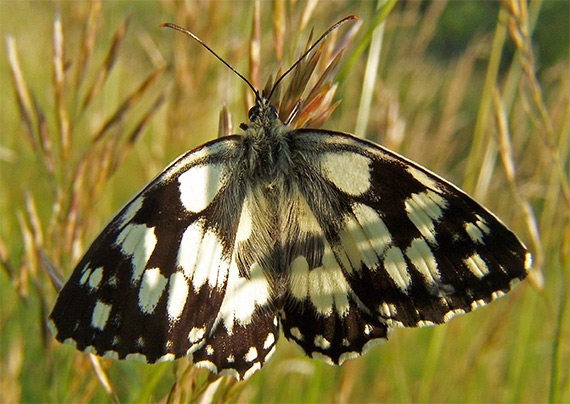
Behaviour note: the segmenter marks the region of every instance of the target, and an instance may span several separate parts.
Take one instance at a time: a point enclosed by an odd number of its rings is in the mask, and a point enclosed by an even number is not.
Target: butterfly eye
[[[254,120],[259,114],[259,107],[256,105],[251,108],[248,113],[248,117],[250,121]]]
[[[269,108],[270,113],[269,114],[270,118],[275,119],[279,118],[278,117],[278,112],[276,108],[272,105],[270,105]]]

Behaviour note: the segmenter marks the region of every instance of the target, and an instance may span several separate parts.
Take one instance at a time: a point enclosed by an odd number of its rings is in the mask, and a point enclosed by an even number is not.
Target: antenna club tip
[[[175,29],[180,30],[179,27],[172,23],[167,23],[169,22],[160,24],[160,27],[163,28],[171,28]]]
[[[358,16],[354,15],[350,15],[346,17],[345,17],[339,21],[334,25],[339,25],[346,22],[353,20],[358,20],[359,18]]]

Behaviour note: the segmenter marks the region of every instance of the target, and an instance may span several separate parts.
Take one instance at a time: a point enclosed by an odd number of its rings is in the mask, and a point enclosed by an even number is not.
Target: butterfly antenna
[[[261,97],[259,93],[249,81],[240,73],[235,69],[228,63],[217,54],[206,44],[198,37],[190,31],[186,29],[171,23],[163,23],[160,27],[168,27],[186,34],[192,38],[205,48],[234,73],[244,81],[248,85],[255,95],[257,101],[261,103]]]
[[[302,56],[284,73],[277,80],[273,86],[271,90],[267,99],[271,99],[272,94],[277,87],[280,82],[313,50],[327,36],[334,30],[344,23],[348,21],[358,19],[357,16],[352,15],[342,19],[329,28]]]

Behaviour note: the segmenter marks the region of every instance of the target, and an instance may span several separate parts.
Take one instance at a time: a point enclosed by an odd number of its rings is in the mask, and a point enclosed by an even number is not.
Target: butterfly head
[[[272,126],[276,122],[280,122],[279,116],[276,107],[271,104],[268,99],[264,97],[256,96],[256,103],[253,107],[249,109],[248,116],[248,124],[243,123],[239,126],[244,130],[250,128],[260,128]]]

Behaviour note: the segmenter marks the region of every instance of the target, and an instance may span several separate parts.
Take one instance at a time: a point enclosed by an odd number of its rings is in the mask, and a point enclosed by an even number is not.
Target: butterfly
[[[455,186],[421,166],[381,146],[346,133],[315,129],[293,129],[282,122],[270,100],[236,72],[253,89],[256,99],[242,133],[213,140],[179,157],[128,202],[98,235],[61,289],[48,321],[57,340],[73,345],[79,350],[117,359],[136,359],[152,364],[185,356],[196,365],[243,381],[259,370],[275,350],[280,331],[306,355],[339,365],[366,352],[374,345],[387,340],[394,328],[440,324],[501,297],[528,274],[532,256],[514,234],[495,216]],[[350,17],[332,26],[300,60],[335,27]]]

